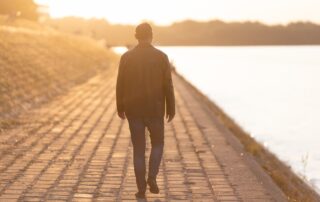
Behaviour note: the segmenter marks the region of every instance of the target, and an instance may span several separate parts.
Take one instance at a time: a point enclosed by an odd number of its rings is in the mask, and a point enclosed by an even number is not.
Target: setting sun
[[[320,201],[320,123],[320,59],[320,0],[79,0],[0,0],[0,201],[174,201],[278,201],[282,202],[305,201]]]
[[[0,0],[0,201],[174,201],[235,201],[277,201],[281,202],[304,201],[309,202],[320,201],[320,117],[320,59],[320,0],[106,0]]]
[[[175,21],[181,21],[187,19],[191,19],[203,21],[214,19],[219,19],[229,21],[241,21],[245,20],[258,21],[271,24],[280,23],[287,23],[290,21],[305,20],[309,21],[320,22],[320,16],[318,9],[320,6],[320,2],[315,0],[309,0],[301,1],[297,0],[269,1],[259,1],[245,0],[235,1],[231,0],[219,1],[215,0],[181,1],[164,0],[160,1],[140,0],[133,1],[129,0],[106,1],[96,0],[44,0],[36,0],[40,3],[49,6],[49,12],[52,17],[77,16],[87,18],[106,18],[110,23],[135,24],[145,20],[164,25],[170,24]],[[287,8],[290,4],[290,9]]]

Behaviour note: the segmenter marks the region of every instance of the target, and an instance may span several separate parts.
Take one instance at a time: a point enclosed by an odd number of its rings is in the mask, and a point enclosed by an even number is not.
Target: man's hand
[[[174,117],[175,116],[171,114],[167,114],[166,117],[168,123],[172,121]]]
[[[126,119],[126,117],[125,112],[118,112],[118,116],[122,119]]]

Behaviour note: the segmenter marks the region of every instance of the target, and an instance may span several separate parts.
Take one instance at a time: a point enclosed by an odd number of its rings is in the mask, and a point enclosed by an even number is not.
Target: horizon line
[[[291,24],[300,23],[308,23],[318,25],[320,26],[320,22],[318,22],[310,20],[302,20],[304,19],[299,20],[295,20],[289,21],[285,23],[277,22],[279,23],[269,23],[259,20],[225,20],[217,18],[214,18],[206,20],[200,20],[188,18],[181,20],[174,21],[168,24],[163,24],[154,22],[151,20],[142,20],[138,23],[117,23],[109,21],[107,18],[103,17],[86,17],[70,15],[71,16],[55,17],[49,16],[49,19],[55,19],[59,20],[67,18],[76,18],[86,20],[105,20],[108,24],[113,25],[130,26],[134,26],[141,23],[145,22],[149,23],[154,26],[161,27],[169,27],[175,24],[177,24],[185,22],[190,21],[198,23],[207,23],[211,22],[218,21],[229,24],[232,23],[258,23],[267,26],[287,26]]]

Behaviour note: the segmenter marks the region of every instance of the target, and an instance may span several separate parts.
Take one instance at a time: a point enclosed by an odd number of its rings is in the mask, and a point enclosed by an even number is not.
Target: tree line
[[[259,22],[233,22],[229,23],[218,20],[203,22],[189,20],[175,23],[169,26],[159,26],[153,25],[154,31],[154,43],[158,45],[186,45],[190,46],[201,45],[299,45],[320,44],[320,25],[309,22],[296,22],[285,25],[266,25]],[[72,17],[58,19],[50,19],[47,24],[59,30],[79,35],[86,35],[100,40],[104,40],[110,45],[130,45],[135,44],[134,33],[135,26],[129,25],[110,24],[106,20],[100,19],[92,19],[88,20]]]
[[[6,15],[10,17],[19,17],[35,21],[37,20],[39,16],[39,11],[38,13],[39,6],[32,0],[0,0],[0,15]]]
[[[154,43],[160,45],[187,45],[191,46],[196,45],[301,45],[320,44],[320,25],[310,22],[296,22],[285,25],[266,25],[259,22],[233,22],[229,23],[218,20],[214,20],[206,22],[200,22],[189,20],[175,23],[169,26],[159,26],[153,25],[154,29]],[[47,19],[46,24],[61,31],[68,32],[73,34],[89,36],[99,40],[104,40],[109,45],[131,45],[136,43],[134,37],[134,30],[135,26],[131,25],[123,25],[111,24],[103,19],[94,19],[86,20],[81,18],[71,17],[60,19]],[[0,15],[6,15],[10,18],[20,17],[31,20],[37,21],[40,15],[39,10],[39,6],[32,0],[0,0]]]

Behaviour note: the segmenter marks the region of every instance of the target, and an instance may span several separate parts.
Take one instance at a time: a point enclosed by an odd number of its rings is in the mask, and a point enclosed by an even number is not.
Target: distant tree
[[[19,17],[31,20],[37,20],[39,16],[38,11],[38,5],[32,0],[0,0],[0,14],[4,15],[15,16],[19,16]]]
[[[297,22],[286,25],[267,25],[257,22],[225,22],[218,20],[214,20],[206,22],[200,22],[189,20],[178,22],[168,26],[153,26],[154,30],[154,43],[158,45],[242,45],[295,45],[320,44],[320,25],[309,22]],[[104,20],[100,19],[92,19],[88,20],[74,17],[59,19],[51,19],[46,22],[61,31],[92,37],[100,40],[104,38],[109,45],[127,45],[137,43],[133,36],[135,26],[111,24]]]

